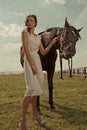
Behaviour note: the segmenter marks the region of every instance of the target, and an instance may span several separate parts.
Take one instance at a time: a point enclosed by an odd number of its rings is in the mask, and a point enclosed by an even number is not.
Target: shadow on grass
[[[87,126],[87,111],[84,111],[78,108],[78,109],[73,107],[65,106],[57,104],[55,104],[56,108],[53,112],[61,116],[58,118],[61,118],[65,120],[71,125],[74,125],[72,124],[77,125],[79,125],[77,126],[83,125]],[[50,106],[47,106],[43,104],[40,105],[46,109],[46,110],[50,110]],[[51,117],[51,115],[47,116],[49,115],[43,115],[49,118]]]
[[[45,125],[39,127],[45,128],[45,130],[55,130],[55,127],[54,129],[49,127]]]
[[[73,108],[72,106],[72,108],[65,106],[56,104],[56,105],[58,108],[57,112],[56,110],[55,112],[60,115],[62,116],[59,118],[62,118],[66,120],[68,120],[66,121],[70,124],[79,125],[83,125],[87,126],[87,111],[82,111],[84,110]]]

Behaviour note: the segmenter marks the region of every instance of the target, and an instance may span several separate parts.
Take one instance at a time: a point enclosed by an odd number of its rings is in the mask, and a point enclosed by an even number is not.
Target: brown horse
[[[40,56],[41,61],[43,70],[45,70],[47,73],[48,82],[49,98],[49,102],[51,110],[54,110],[55,109],[53,101],[53,77],[55,69],[55,64],[57,57],[57,48],[59,51],[60,60],[61,76],[62,79],[62,58],[66,59],[67,60],[68,60],[74,56],[76,52],[76,43],[79,39],[80,37],[81,39],[79,32],[80,32],[82,28],[77,30],[75,27],[69,25],[68,20],[67,22],[67,18],[66,17],[65,24],[64,28],[55,27],[47,29],[46,31],[39,33],[40,37],[41,35],[42,41],[44,48],[46,48],[52,39],[58,36],[59,38],[60,36],[60,41],[55,44],[47,55],[43,56],[40,52],[40,51],[38,52]],[[38,111],[40,111],[40,107],[38,106],[40,106],[39,95],[38,98],[37,103]]]

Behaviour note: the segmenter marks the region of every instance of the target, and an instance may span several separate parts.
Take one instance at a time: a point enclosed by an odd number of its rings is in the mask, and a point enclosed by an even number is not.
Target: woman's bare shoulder
[[[23,29],[22,32],[27,32],[27,29]]]
[[[22,32],[22,35],[27,35],[28,33],[26,29],[25,28]]]

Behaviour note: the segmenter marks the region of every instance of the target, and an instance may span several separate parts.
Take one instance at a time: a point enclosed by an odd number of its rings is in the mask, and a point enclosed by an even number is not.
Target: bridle
[[[66,31],[64,27],[63,30],[60,36],[60,41],[59,39],[60,47],[60,51],[62,54],[63,48],[63,44],[65,43],[64,38],[65,40]]]
[[[72,43],[70,42],[74,43],[77,41],[75,39],[71,39],[66,41],[65,38],[67,32],[67,28],[65,27],[64,27],[60,36],[60,41],[59,39],[60,47],[60,54],[62,54],[63,49],[63,45],[67,43]],[[71,30],[71,31],[74,31],[72,27]],[[72,33],[73,33],[74,32],[72,32]]]

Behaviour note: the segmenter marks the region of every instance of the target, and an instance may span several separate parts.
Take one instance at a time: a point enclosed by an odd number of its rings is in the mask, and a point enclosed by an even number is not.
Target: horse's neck
[[[53,39],[54,38],[57,36],[61,36],[63,29],[64,28],[58,28],[60,27],[56,28],[56,29],[51,31],[47,30],[47,31],[41,34],[42,39],[42,43],[45,48],[48,46]]]
[[[50,36],[50,32],[46,32],[41,35],[42,39],[42,43],[45,48],[49,45],[51,41]]]

